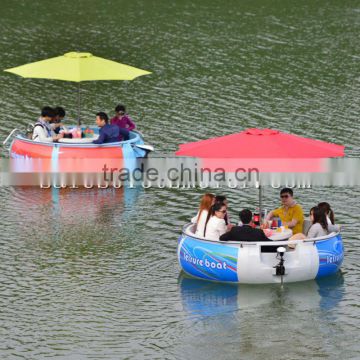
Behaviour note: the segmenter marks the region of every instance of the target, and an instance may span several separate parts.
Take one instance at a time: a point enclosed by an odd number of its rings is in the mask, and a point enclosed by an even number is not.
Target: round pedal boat
[[[265,242],[243,242],[231,241],[221,242],[198,237],[194,235],[195,224],[186,224],[183,229],[182,234],[179,238],[177,252],[179,264],[185,273],[198,278],[214,281],[251,284],[294,282],[316,279],[335,274],[339,269],[343,261],[344,251],[342,239],[340,233],[332,233],[326,236],[312,239]],[[283,267],[279,272],[279,265]]]
[[[74,172],[98,172],[102,170],[105,163],[108,168],[114,168],[118,169],[125,168],[131,170],[136,166],[136,159],[146,157],[148,152],[152,150],[151,146],[145,145],[142,136],[137,132],[130,132],[130,139],[126,141],[122,141],[102,144],[93,144],[90,138],[85,143],[83,139],[71,139],[73,142],[36,142],[21,134],[16,135],[13,139],[9,149],[10,158],[12,159],[12,171],[17,172],[57,172],[61,173]],[[89,127],[97,134],[98,134],[98,127]]]

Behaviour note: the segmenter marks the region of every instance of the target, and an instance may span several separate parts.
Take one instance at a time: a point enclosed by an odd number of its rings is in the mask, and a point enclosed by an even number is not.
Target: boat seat
[[[189,227],[189,231],[193,234],[195,235],[196,229],[196,224],[193,224]]]
[[[311,221],[309,219],[305,219],[303,223],[303,226],[302,233],[306,235],[308,232],[311,226]]]

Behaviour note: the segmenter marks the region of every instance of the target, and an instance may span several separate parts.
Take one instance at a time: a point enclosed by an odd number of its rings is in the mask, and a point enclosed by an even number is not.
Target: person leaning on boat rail
[[[304,217],[302,207],[294,200],[293,195],[293,190],[289,188],[283,188],[280,192],[280,197],[282,206],[276,209],[269,212],[265,219],[265,223],[261,227],[266,229],[268,221],[275,217],[279,217],[281,219],[282,225],[292,229],[293,234],[301,233],[303,229]]]
[[[111,124],[114,125],[118,126],[119,130],[119,141],[126,140],[124,141],[129,140],[129,137],[130,131],[134,130],[136,126],[135,124],[126,112],[126,109],[124,105],[120,104],[116,106],[115,111],[116,115],[111,119]]]
[[[63,134],[55,134],[53,130],[50,125],[50,121],[54,119],[56,114],[54,109],[48,106],[44,106],[41,111],[41,115],[38,120],[35,124],[33,129],[32,140],[39,142],[54,142],[58,140],[63,137]]]
[[[203,236],[204,232],[204,229],[207,217],[209,212],[211,208],[214,203],[215,197],[213,194],[207,193],[205,194],[204,194],[201,200],[199,209],[197,215],[191,219],[192,223],[196,224],[196,230],[195,235],[199,236]]]
[[[243,209],[239,214],[240,221],[244,225],[240,226],[232,226],[231,230],[220,236],[220,241],[247,241],[251,242],[264,241],[272,241],[271,239],[267,238],[263,231],[259,229],[253,227],[253,223],[252,219],[253,215],[249,209]]]
[[[298,233],[292,236],[289,240],[299,240],[309,238],[311,239],[328,235],[332,232],[336,232],[340,230],[339,225],[328,224],[326,214],[324,210],[318,206],[316,206],[310,209],[310,220],[312,224],[309,229],[306,235],[302,233]]]
[[[203,236],[207,239],[212,240],[219,240],[220,236],[230,229],[230,225],[226,226],[224,218],[227,211],[226,205],[223,203],[215,203],[211,208],[207,217],[206,223],[205,223]]]
[[[114,125],[110,125],[108,122],[109,120],[107,114],[103,112],[98,112],[96,115],[96,124],[100,129],[99,133],[99,137],[98,139],[93,141],[94,144],[99,144],[116,142],[120,141],[118,139],[119,135],[119,131],[118,127]]]

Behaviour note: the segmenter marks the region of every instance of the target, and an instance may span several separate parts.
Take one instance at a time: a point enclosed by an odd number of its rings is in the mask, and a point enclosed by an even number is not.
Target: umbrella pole
[[[78,118],[77,123],[78,121],[78,126],[82,125],[81,124],[80,115],[81,101],[80,86],[80,81],[78,84]]]
[[[260,184],[259,185],[259,222],[261,226],[262,223],[262,188]]]

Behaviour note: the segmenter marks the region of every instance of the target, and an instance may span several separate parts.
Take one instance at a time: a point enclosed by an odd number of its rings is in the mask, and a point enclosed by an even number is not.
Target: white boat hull
[[[178,242],[178,258],[181,268],[188,274],[196,277],[214,281],[255,284],[305,281],[335,274],[339,269],[343,260],[343,243],[339,233],[333,233],[321,238],[291,241],[257,242],[226,242],[214,241],[198,238],[191,231],[192,225],[186,225]],[[284,255],[285,274],[283,276],[277,275],[275,267],[279,264],[279,257],[275,249],[282,246],[288,249]],[[293,243],[296,247],[292,250],[286,246]],[[264,252],[270,247],[274,248],[271,252]]]

